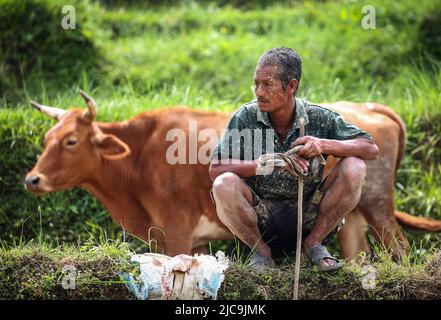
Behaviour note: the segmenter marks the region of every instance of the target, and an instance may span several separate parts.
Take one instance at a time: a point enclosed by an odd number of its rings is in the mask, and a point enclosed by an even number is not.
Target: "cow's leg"
[[[126,224],[127,230],[133,235],[137,236],[146,243],[150,252],[154,253],[165,254],[167,250],[166,248],[166,244],[164,235],[164,231],[160,227],[145,225],[142,223],[137,223],[133,222],[130,224]]]
[[[183,224],[176,224],[174,225],[167,225],[167,227],[161,228],[164,230],[164,234],[157,237],[161,239],[160,244],[164,249],[164,254],[166,254],[173,257],[179,254],[192,254],[193,240],[191,236],[193,232]]]
[[[366,173],[366,165],[360,158],[354,157],[346,157],[339,161],[337,165],[332,170],[323,183],[319,190],[325,193],[320,205],[320,209],[318,217],[311,231],[304,240],[304,247],[306,253],[313,247],[321,244],[326,236],[339,225],[344,217],[355,208],[360,198],[362,186]],[[336,262],[331,259],[323,259],[323,266],[334,265]]]
[[[154,227],[153,228],[151,220],[145,216],[138,216],[134,215],[135,210],[131,211],[132,215],[128,218],[119,219],[115,219],[118,224],[119,224],[123,231],[127,235],[133,236],[143,241],[148,245],[150,252],[159,253],[164,253],[164,244],[163,233],[160,228]]]
[[[128,232],[133,234],[144,240],[149,247],[150,252],[169,255],[173,257],[179,254],[191,254],[192,250],[192,243],[191,232],[185,230],[188,228],[181,224],[169,225],[162,223],[153,223],[149,226],[142,224],[134,223],[126,225]]]
[[[206,245],[202,245],[197,247],[192,248],[192,252],[193,256],[195,254],[207,254],[208,252],[207,247]]]
[[[345,219],[345,223],[338,233],[338,237],[341,251],[342,257],[347,260],[351,260],[355,258],[360,252],[365,252],[369,254],[371,252],[366,236],[365,228],[366,222],[360,212],[356,209],[347,215]]]
[[[377,203],[370,202],[368,207],[364,202],[360,204],[360,208],[366,221],[371,228],[371,232],[376,243],[389,252],[394,260],[400,260],[407,253],[408,243],[406,238],[393,215],[393,201],[392,196],[387,199],[383,199]]]
[[[217,177],[213,184],[213,194],[216,205],[217,214],[222,223],[236,236],[250,248],[272,260],[270,247],[263,241],[258,226],[258,222],[257,215],[252,206],[253,201],[253,197],[250,189],[242,180],[239,176],[233,173],[224,173]]]
[[[378,245],[383,246],[388,250],[394,259],[398,259],[407,253],[408,243],[406,238],[396,220],[393,213],[394,209],[393,199],[394,179],[395,172],[391,166],[393,162],[393,158],[388,158],[385,154],[376,161],[367,161],[368,170],[366,180],[362,190],[362,195],[358,206],[366,221],[370,225],[372,234]]]
[[[187,240],[183,240],[179,241],[179,244],[177,244],[173,243],[172,246],[167,244],[167,241],[165,241],[164,249],[164,253],[172,257],[181,254],[188,254],[188,255],[192,254],[192,243],[191,239]]]

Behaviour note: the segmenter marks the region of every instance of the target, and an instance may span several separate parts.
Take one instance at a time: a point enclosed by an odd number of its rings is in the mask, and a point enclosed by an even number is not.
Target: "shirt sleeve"
[[[342,140],[347,140],[359,138],[364,138],[369,140],[373,140],[372,136],[367,132],[360,129],[354,125],[344,121],[342,117],[337,113],[332,113],[334,118],[330,123],[332,124],[330,130],[329,135],[329,139]]]
[[[240,134],[245,127],[241,119],[235,114],[233,114],[225,130],[223,131],[220,139],[212,152],[211,161],[223,159],[235,159],[244,160],[244,143],[243,138]]]

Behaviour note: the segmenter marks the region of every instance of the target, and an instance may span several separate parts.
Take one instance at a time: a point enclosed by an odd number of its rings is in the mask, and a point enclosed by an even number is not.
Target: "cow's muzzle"
[[[42,178],[40,175],[36,174],[28,174],[25,179],[24,185],[25,183],[25,189],[33,193],[39,194],[46,193],[46,191],[42,190],[41,186],[41,182]]]

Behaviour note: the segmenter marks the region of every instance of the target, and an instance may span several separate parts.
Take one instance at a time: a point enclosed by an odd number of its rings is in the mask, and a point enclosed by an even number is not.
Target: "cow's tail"
[[[417,217],[404,212],[398,211],[394,211],[394,215],[400,225],[405,228],[413,230],[429,232],[441,232],[441,221],[429,218],[423,217]]]
[[[391,119],[398,125],[399,129],[399,144],[398,155],[395,169],[395,173],[397,171],[400,163],[404,156],[406,145],[407,137],[407,133],[405,123],[395,111],[388,107],[377,103],[367,103],[366,105],[369,109],[373,111],[387,116]]]

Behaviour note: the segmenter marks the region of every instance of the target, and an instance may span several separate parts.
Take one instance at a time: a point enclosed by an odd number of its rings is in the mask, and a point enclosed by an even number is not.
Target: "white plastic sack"
[[[165,300],[172,299],[187,300],[216,299],[218,290],[224,278],[224,272],[228,267],[228,261],[223,252],[217,251],[216,256],[206,255],[199,255],[191,256],[183,254],[172,257],[160,254],[150,253],[132,256],[131,261],[133,263],[139,264],[141,275],[136,282],[131,274],[123,274],[127,287],[138,299],[145,300]]]

